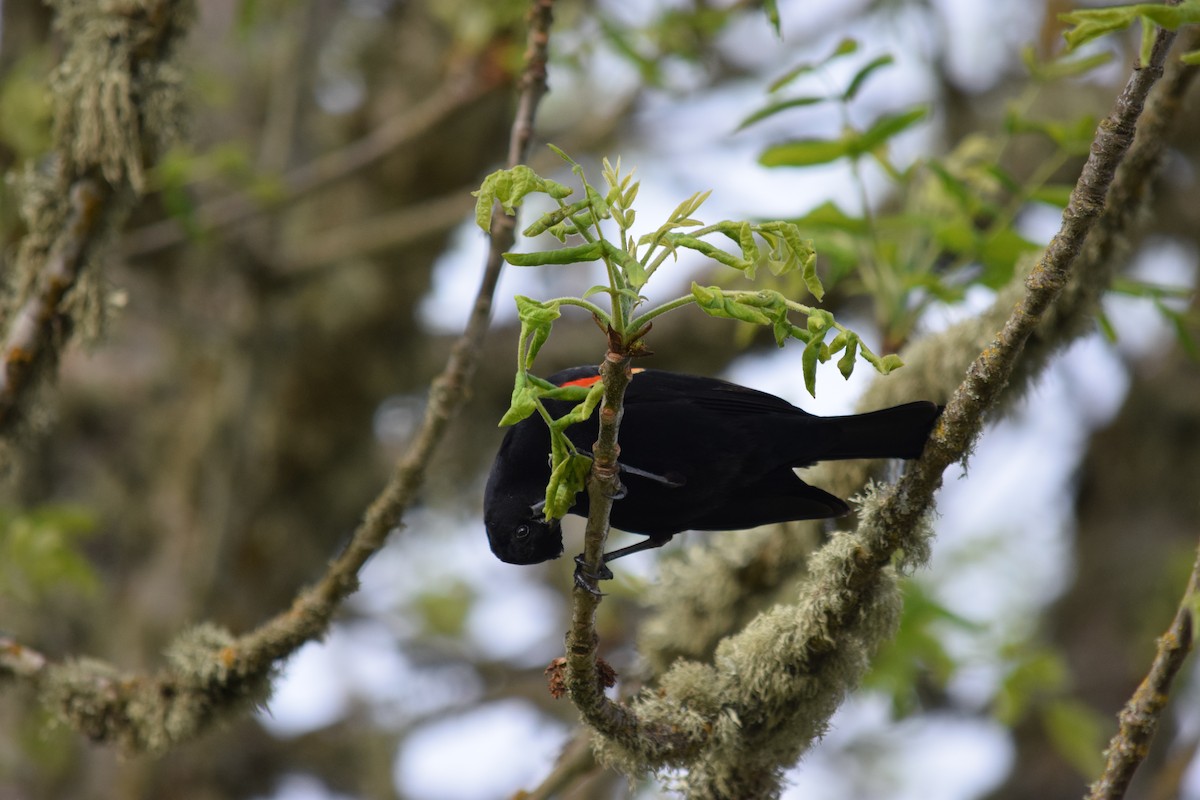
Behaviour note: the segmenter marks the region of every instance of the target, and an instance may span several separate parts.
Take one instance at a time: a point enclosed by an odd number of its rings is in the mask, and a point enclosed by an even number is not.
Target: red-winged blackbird
[[[736,530],[781,521],[836,517],[850,510],[844,501],[801,480],[792,469],[824,460],[867,458],[917,458],[941,409],[932,402],[916,402],[860,415],[818,418],[775,396],[717,379],[647,369],[635,371],[624,397],[624,413],[620,429],[620,478],[625,492],[612,504],[611,526],[647,536],[647,540],[606,554],[605,561],[665,544],[674,534],[689,530]],[[499,449],[486,486],[484,520],[492,551],[504,562],[529,565],[558,557],[563,551],[560,521],[545,519],[542,510],[549,476],[549,431],[537,413],[509,429]],[[598,413],[588,421],[566,429],[567,436],[579,450],[590,453],[598,434]],[[588,385],[599,380],[597,367],[571,367],[547,379],[556,385]],[[564,401],[543,401],[555,418],[565,413],[575,404]],[[569,513],[588,515],[587,491],[581,492]]]

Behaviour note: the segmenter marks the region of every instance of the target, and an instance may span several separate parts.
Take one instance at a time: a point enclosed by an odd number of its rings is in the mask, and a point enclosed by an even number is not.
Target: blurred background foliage
[[[428,381],[441,368],[482,249],[470,229],[471,189],[503,160],[522,48],[525,2],[399,2],[398,0],[206,0],[184,51],[193,114],[186,139],[160,165],[107,268],[109,318],[105,338],[66,358],[17,467],[0,490],[0,629],[54,657],[103,657],[125,668],[153,668],[164,642],[194,620],[246,630],[281,608],[315,576],[355,523],[418,419]],[[593,164],[623,152],[645,183],[662,157],[660,176],[686,186],[670,202],[730,180],[722,170],[757,160],[787,187],[771,215],[789,215],[818,249],[827,306],[875,328],[876,352],[892,352],[929,329],[931,312],[968,313],[977,294],[1004,285],[1055,218],[1135,52],[1136,38],[1111,40],[1059,61],[1062,0],[1028,0],[988,17],[982,3],[879,0],[836,4],[780,2],[783,40],[774,39],[760,2],[622,3],[608,0],[557,4],[550,83],[538,136]],[[45,717],[16,686],[0,692],[0,799],[506,796],[546,771],[576,716],[572,706],[550,700],[540,672],[561,645],[569,570],[557,565],[514,571],[491,561],[479,521],[483,475],[500,434],[518,328],[503,291],[472,399],[431,470],[424,504],[369,569],[364,588],[325,647],[325,669],[290,676],[275,713],[235,720],[157,761],[94,748]],[[881,658],[858,703],[882,700],[898,724],[977,719],[1002,743],[990,749],[989,778],[962,796],[1077,798],[1169,618],[1199,525],[1200,376],[1194,359],[1199,140],[1194,106],[1181,125],[1138,252],[1183,254],[1169,280],[1153,269],[1126,273],[1117,288],[1166,320],[1172,334],[1141,350],[1122,350],[1108,383],[1129,384],[1122,410],[1077,443],[1052,559],[1058,580],[1044,595],[996,610],[997,616],[959,611],[939,583],[965,568],[987,569],[1000,547],[983,538],[910,581],[900,634]],[[35,169],[49,145],[46,82],[60,48],[49,12],[40,2],[0,2],[0,172]],[[762,335],[732,337],[722,323],[682,315],[655,326],[653,366],[718,375],[739,358],[775,349]],[[849,723],[809,760],[836,766],[822,797],[900,796],[875,790],[896,779],[879,749],[901,746]],[[1186,796],[1188,767],[1200,742],[1196,704],[1178,706],[1131,796]],[[601,635],[612,661],[634,673],[639,585],[653,579],[652,559],[616,582],[601,610]],[[604,347],[589,319],[560,320],[538,369],[597,362]],[[23,232],[13,182],[0,186],[0,258],[9,258]],[[891,71],[920,86],[919,98],[893,105],[865,95]],[[616,797],[631,791],[619,776],[592,774],[570,797]],[[419,782],[426,771],[490,773],[493,782]],[[973,483],[980,510],[1028,499]],[[565,273],[522,280],[527,294],[558,295]],[[541,754],[513,774],[486,752]],[[430,754],[430,731],[453,721],[439,759]],[[1010,429],[1039,414],[1036,396]],[[545,148],[536,149],[542,171],[558,167]],[[711,132],[703,147],[686,134],[694,126]]]

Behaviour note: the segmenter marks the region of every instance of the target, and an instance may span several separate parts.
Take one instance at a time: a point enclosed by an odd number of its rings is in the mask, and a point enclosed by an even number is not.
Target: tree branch
[[[1135,772],[1147,755],[1159,721],[1169,699],[1171,685],[1192,648],[1200,588],[1200,547],[1198,549],[1187,586],[1170,627],[1158,641],[1156,653],[1148,673],[1119,714],[1119,730],[1112,739],[1106,752],[1106,765],[1102,775],[1090,788],[1087,800],[1117,800],[1124,797]]]
[[[513,246],[515,221],[497,208],[492,217],[492,243],[467,327],[453,348],[443,371],[433,382],[425,417],[410,449],[397,465],[390,480],[368,509],[344,551],[335,559],[318,583],[298,595],[289,609],[238,639],[210,625],[183,633],[167,652],[170,666],[154,676],[127,675],[94,661],[50,663],[10,640],[0,640],[0,675],[26,679],[39,687],[44,701],[74,726],[98,742],[117,742],[133,751],[159,751],[198,733],[219,715],[262,698],[276,664],[305,643],[323,637],[341,603],[358,587],[358,571],[382,546],[389,532],[396,528],[424,479],[425,467],[463,401],[489,322],[492,300],[503,262],[501,254]],[[517,113],[509,143],[510,168],[525,158],[529,148],[537,104],[544,94],[552,0],[532,0],[528,46]]]
[[[625,747],[635,749],[649,760],[668,759],[677,760],[680,752],[690,752],[701,743],[699,739],[669,725],[645,724],[628,705],[606,698],[598,662],[598,637],[595,627],[595,613],[601,600],[601,595],[577,581],[572,596],[572,619],[566,647],[568,692],[585,721],[603,735]],[[593,449],[593,465],[588,480],[589,506],[583,560],[590,575],[598,575],[603,563],[603,554],[609,528],[612,503],[620,488],[618,460],[619,448],[617,441],[623,409],[623,397],[631,377],[630,356],[610,349],[599,370],[605,389],[599,413],[598,439]]]
[[[171,119],[179,101],[177,83],[168,64],[175,44],[182,38],[194,12],[191,0],[157,0],[135,10],[91,4],[59,4],[58,23],[69,43],[53,84],[55,165],[52,174],[28,178],[24,214],[30,229],[21,245],[12,279],[16,300],[5,312],[6,330],[0,353],[0,437],[10,437],[19,424],[34,389],[53,367],[89,303],[100,306],[81,286],[81,279],[108,235],[116,229],[143,188],[145,171],[175,134]]]
[[[241,192],[219,197],[201,204],[195,210],[194,220],[200,231],[213,232],[288,206],[368,167],[437,126],[449,115],[475,102],[491,87],[475,74],[448,79],[426,98],[412,107],[405,109],[359,139],[341,148],[321,155],[284,173],[281,177],[281,197],[277,202],[269,203]],[[140,258],[187,241],[190,234],[177,219],[167,218],[126,233],[121,252],[127,258]]]

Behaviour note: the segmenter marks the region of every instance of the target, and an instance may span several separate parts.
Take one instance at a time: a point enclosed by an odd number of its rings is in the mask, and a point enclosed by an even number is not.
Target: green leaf
[[[1108,8],[1080,10],[1058,15],[1059,20],[1073,26],[1063,33],[1070,50],[1099,37],[1131,26],[1134,21],[1143,21],[1148,29],[1153,25],[1175,31],[1181,26],[1200,22],[1200,2],[1196,0],[1186,0],[1175,6],[1157,4],[1138,4]],[[1148,55],[1144,55],[1142,64],[1148,63]]]
[[[498,427],[506,427],[514,425],[528,417],[537,410],[537,399],[538,395],[536,389],[530,385],[526,379],[526,371],[517,372],[509,408],[498,423]]]
[[[750,266],[746,269],[747,277],[753,279],[753,269],[759,258],[759,249],[754,239],[750,223],[744,221],[739,228],[738,233],[738,244],[742,251],[743,258]]]
[[[874,365],[881,374],[886,375],[895,370],[904,366],[902,359],[896,354],[887,354]]]
[[[1067,154],[1074,155],[1084,155],[1089,152],[1096,127],[1096,118],[1087,114],[1069,122],[1046,121],[1027,118],[1010,112],[1005,121],[1006,130],[1016,133],[1037,133],[1048,138]]]
[[[897,354],[889,354],[880,358],[863,343],[859,339],[859,346],[862,357],[876,369],[881,374],[885,375],[903,366],[903,362]]]
[[[495,202],[499,202],[506,213],[510,215],[516,215],[516,209],[530,193],[544,193],[555,199],[563,199],[573,192],[569,187],[540,177],[529,166],[519,165],[511,169],[496,171],[485,178],[479,190],[471,193],[477,198],[475,213],[476,224],[485,232],[490,232],[490,224],[492,209]]]
[[[503,257],[509,264],[522,267],[591,262],[598,260],[604,252],[604,247],[602,241],[597,241],[576,246],[547,251],[539,251],[528,253],[504,253]]]
[[[856,336],[852,338],[848,338],[845,352],[837,363],[838,368],[844,378],[848,379],[851,375],[854,368],[858,346],[858,341]]]
[[[669,217],[669,220],[679,225],[696,225],[700,223],[689,219],[708,198],[711,194],[712,190],[706,190],[701,192],[697,192],[679,204]]]
[[[856,152],[863,154],[871,152],[888,140],[923,120],[928,115],[928,106],[919,106],[904,112],[882,116],[865,131],[861,135],[856,146]]]
[[[1089,779],[1098,777],[1104,769],[1104,751],[1106,740],[1105,732],[1109,725],[1108,718],[1081,702],[1065,697],[1056,699],[1048,704],[1042,714],[1043,725],[1055,750],[1084,777]]]
[[[894,63],[894,58],[890,55],[885,54],[875,58],[858,70],[842,95],[842,99],[847,102],[853,100],[869,77],[878,70]]]
[[[759,162],[765,166],[812,166],[832,162],[843,157],[857,158],[875,151],[888,140],[924,119],[928,112],[928,108],[922,106],[904,112],[882,116],[865,131],[845,130],[838,139],[805,139],[789,141],[768,147],[759,157]]]
[[[811,239],[800,240],[798,228],[793,225],[784,230],[784,238],[788,243],[792,253],[800,263],[801,275],[806,287],[816,300],[820,301],[824,295],[824,288],[816,271],[816,252]]]
[[[1060,693],[1066,685],[1068,671],[1060,654],[1047,649],[1039,649],[1026,653],[1022,653],[1009,672],[1003,678],[993,703],[993,712],[1002,724],[1012,727],[1024,719],[1039,697]]]
[[[555,464],[546,491],[546,502],[544,512],[547,519],[562,519],[573,505],[577,494],[585,488],[586,481],[593,459],[579,453],[572,453]]]
[[[86,508],[62,505],[41,507],[17,512],[0,507],[0,597],[16,598],[23,605],[34,605],[43,598],[60,597],[66,590],[88,595],[94,594],[101,586],[99,578],[83,552],[82,541],[95,530],[95,515]]]
[[[815,397],[816,371],[821,350],[821,343],[813,342],[809,342],[805,347],[802,356],[802,369],[805,387],[811,396]]]
[[[776,0],[763,0],[763,8],[768,20],[777,36],[781,35],[781,20]]]
[[[1063,208],[1067,206],[1074,187],[1069,184],[1046,184],[1035,190],[1029,199]]]
[[[584,199],[544,214],[536,221],[527,227],[521,234],[526,237],[533,237],[545,232],[551,228],[560,224],[566,219],[582,212],[588,208],[589,201]]]
[[[718,286],[703,287],[693,281],[692,290],[698,306],[710,316],[733,319],[760,325],[767,325],[772,323],[772,319],[760,309],[729,296]]]
[[[555,421],[555,427],[560,430],[564,430],[571,425],[582,423],[588,420],[603,398],[604,394],[604,385],[602,381],[593,384],[588,387],[559,387],[564,388],[581,389],[586,392],[579,403],[564,415]]]
[[[805,96],[772,103],[752,113],[743,119],[735,130],[740,131],[755,123],[789,109],[808,106],[828,102],[828,98],[813,96]]]
[[[851,154],[850,141],[843,139],[798,139],[770,146],[759,156],[759,163],[768,167],[786,166],[797,167],[812,166],[829,163]]]
[[[1087,42],[1104,35],[1130,26],[1137,15],[1131,6],[1112,8],[1081,10],[1059,14],[1058,19],[1072,27],[1064,31],[1064,38],[1070,51]]]
[[[1156,37],[1157,29],[1153,23],[1147,17],[1143,16],[1139,20],[1141,23],[1141,36],[1139,52],[1139,64],[1144,65],[1149,64],[1151,60],[1154,42]]]
[[[1111,51],[1104,51],[1080,58],[1067,58],[1061,57],[1045,62],[1038,61],[1035,48],[1028,46],[1022,52],[1022,59],[1032,78],[1039,81],[1046,82],[1082,75],[1112,61],[1113,55]]]
[[[634,297],[637,297],[636,292],[644,286],[648,278],[644,266],[626,251],[606,240],[601,240],[602,248],[605,256],[619,267],[629,286],[635,293]]]
[[[1169,307],[1160,300],[1155,300],[1155,306],[1171,325],[1178,341],[1192,360],[1200,360],[1200,347],[1192,333],[1186,315]]]
[[[752,266],[754,262],[748,262],[699,238],[684,234],[666,234],[661,238],[673,247],[685,247],[696,251],[727,266],[743,271]]]
[[[525,353],[523,366],[525,370],[530,369],[539,350],[549,336],[553,323],[561,314],[557,303],[543,303],[524,296],[516,295],[515,300],[521,325],[520,341],[526,344],[527,349]]]
[[[851,38],[843,38],[830,55],[816,62],[804,62],[794,67],[771,83],[768,87],[768,92],[775,92],[789,84],[802,75],[810,73],[818,69],[839,57],[851,54],[857,51],[858,45],[857,41]]]

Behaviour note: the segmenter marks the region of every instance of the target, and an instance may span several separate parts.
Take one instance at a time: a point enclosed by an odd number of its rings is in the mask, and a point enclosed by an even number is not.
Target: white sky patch
[[[1170,324],[1150,299],[1110,293],[1104,297],[1103,306],[1105,313],[1117,332],[1117,347],[1122,354],[1134,361],[1146,359],[1165,346],[1175,334]],[[1197,278],[1197,253],[1195,249],[1175,240],[1156,239],[1146,243],[1139,252],[1129,274],[1133,279],[1165,287],[1194,289]],[[1181,311],[1188,301],[1182,299],[1166,299],[1164,304]]]
[[[895,723],[890,716],[890,700],[878,695],[854,695],[836,712],[826,737],[786,777],[789,784],[783,795],[784,800],[815,798],[854,798],[858,800],[956,800],[984,795],[1004,777],[1013,756],[1006,730],[995,722],[949,715],[934,715]]]
[[[549,772],[568,736],[567,726],[549,720],[524,701],[506,700],[479,707],[457,716],[428,724],[411,735],[397,756],[395,767],[396,784],[405,795],[430,800],[493,800],[498,797],[510,797],[518,789],[529,789]]]
[[[269,796],[273,800],[356,800],[351,796],[332,792],[319,780],[311,775],[297,774],[289,774],[281,777],[276,785],[274,793]]]
[[[371,709],[381,724],[395,723],[476,701],[481,693],[480,681],[470,669],[455,666],[418,668],[399,650],[400,640],[378,620],[336,624],[323,642],[307,644],[287,662],[275,688],[267,711],[258,713],[259,721],[274,735],[285,737],[300,735],[333,724],[344,716],[353,704],[359,703]]]
[[[934,19],[944,26],[943,42],[946,49],[946,64],[951,75],[967,91],[980,92],[989,88],[1015,63],[1014,54],[1027,43],[1035,40],[1044,14],[1044,0],[1023,0],[997,3],[986,0],[938,0],[934,4],[938,12]]]

